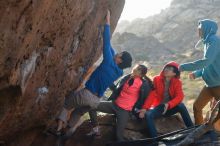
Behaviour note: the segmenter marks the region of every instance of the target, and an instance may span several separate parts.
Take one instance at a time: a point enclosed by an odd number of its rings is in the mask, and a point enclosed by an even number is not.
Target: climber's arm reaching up
[[[106,23],[104,27],[103,40],[103,61],[107,63],[109,63],[113,61],[114,61],[114,59],[115,51],[112,49],[110,41],[111,37],[110,24],[110,12],[108,9],[106,17]]]

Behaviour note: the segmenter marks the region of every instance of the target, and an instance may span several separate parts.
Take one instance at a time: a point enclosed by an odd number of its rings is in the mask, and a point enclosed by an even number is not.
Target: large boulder
[[[111,27],[113,32],[121,13],[124,5],[125,0],[33,0],[18,0],[14,1],[0,1],[0,11],[1,15],[0,20],[0,111],[0,140],[12,142],[15,137],[20,136],[25,140],[19,142],[15,145],[29,146],[38,132],[33,129],[40,126],[44,126],[61,110],[65,95],[70,90],[78,87],[86,75],[88,70],[91,66],[99,57],[102,51],[102,45],[100,37],[100,31],[99,26],[104,24],[106,10],[110,8],[111,14]]]

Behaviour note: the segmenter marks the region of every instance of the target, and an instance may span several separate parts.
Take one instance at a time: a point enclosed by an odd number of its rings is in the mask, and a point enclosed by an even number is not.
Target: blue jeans
[[[165,115],[162,115],[164,108],[164,106],[162,105],[160,105],[151,110],[147,111],[145,115],[145,118],[147,122],[147,126],[149,130],[150,137],[157,137],[157,133],[156,128],[154,123],[154,119],[157,118],[164,116],[169,116],[173,115],[177,113],[180,113],[183,120],[186,126],[189,127],[193,126],[193,123],[187,110],[184,104],[182,103],[180,103],[180,104],[173,108],[167,111]]]

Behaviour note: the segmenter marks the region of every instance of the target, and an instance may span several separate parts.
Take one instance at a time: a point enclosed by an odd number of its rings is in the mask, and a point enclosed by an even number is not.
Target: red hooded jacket
[[[163,75],[163,70],[160,74],[160,75],[154,77],[153,81],[154,85],[154,90],[152,90],[148,97],[147,97],[143,106],[143,108],[148,110],[157,106],[163,101],[164,95],[164,87],[165,89],[164,81],[165,77]],[[173,108],[182,102],[184,96],[182,88],[182,83],[179,78],[181,77],[179,76],[172,78],[170,82],[169,92],[171,99],[168,103],[169,106],[168,109],[172,109]],[[170,63],[166,64],[164,68],[169,65],[169,66],[173,66],[178,68],[180,66],[175,62],[168,62]]]

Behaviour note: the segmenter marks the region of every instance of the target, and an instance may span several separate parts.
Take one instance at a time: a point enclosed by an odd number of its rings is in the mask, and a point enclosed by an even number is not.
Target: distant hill
[[[220,0],[173,0],[169,8],[162,10],[159,14],[143,19],[138,18],[131,22],[127,21],[123,21],[119,23],[116,29],[112,39],[113,47],[119,50],[128,50],[133,53],[136,61],[146,61],[154,65],[161,65],[171,60],[175,60],[181,63],[182,62],[188,61],[200,58],[202,57],[202,49],[194,49],[194,47],[199,38],[197,32],[197,26],[198,20],[207,18],[217,20],[215,21],[220,22]]]

